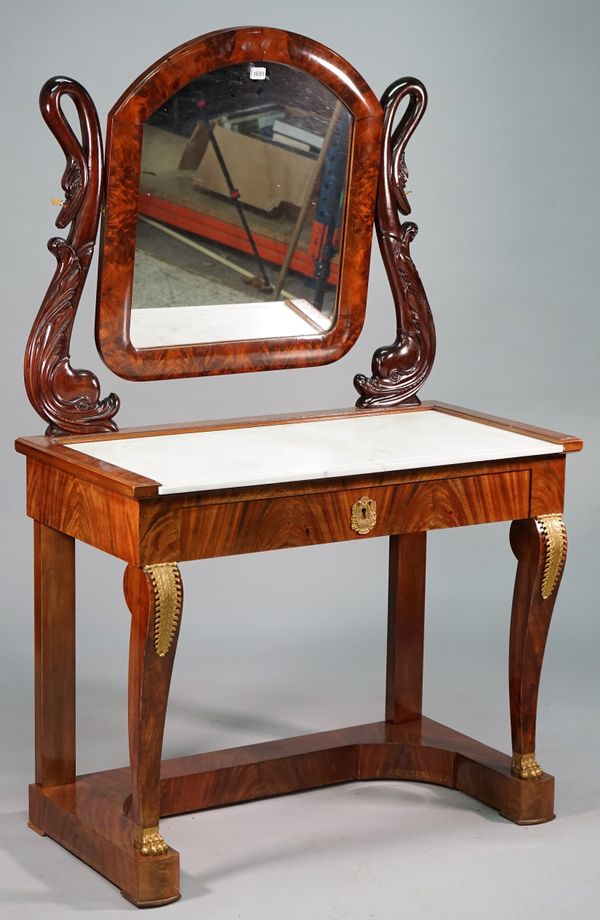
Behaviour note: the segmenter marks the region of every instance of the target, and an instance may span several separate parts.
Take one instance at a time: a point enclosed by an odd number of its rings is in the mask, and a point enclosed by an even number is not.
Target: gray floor
[[[244,303],[255,297],[249,298],[247,293],[224,283],[204,277],[199,281],[198,275],[170,265],[139,249],[136,252],[136,269],[133,306],[146,308],[161,308],[172,305],[181,306],[230,303]]]
[[[261,277],[259,265],[253,256],[194,235],[182,233],[180,229],[170,228],[184,238],[189,238],[217,256],[250,273],[251,277],[241,275],[231,268],[159,230],[141,219],[137,226],[135,267],[132,301],[134,307],[154,308],[170,305],[178,306],[211,304],[260,302],[271,299],[272,295],[261,287]],[[285,278],[280,298],[294,297],[305,299],[314,305],[316,285],[299,272],[289,270]],[[327,314],[333,313],[335,290],[328,285],[323,296],[321,311]],[[281,266],[263,262],[263,268],[271,285],[276,286]]]

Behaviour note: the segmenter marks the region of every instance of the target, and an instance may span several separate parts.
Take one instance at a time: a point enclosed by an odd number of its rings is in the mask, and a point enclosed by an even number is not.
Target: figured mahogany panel
[[[34,641],[35,705],[35,780],[41,787],[62,785],[74,782],[76,756],[75,733],[75,550],[73,538],[36,522],[34,526]]]
[[[46,436],[16,440],[16,450],[34,460],[88,482],[94,483],[108,489],[130,497],[139,499],[158,495],[159,483],[146,477],[81,454],[53,441]]]
[[[36,784],[29,787],[29,820],[32,827],[39,829],[108,879],[120,889],[124,897],[141,907],[152,907],[170,903],[179,898],[179,853],[170,848],[167,854],[150,858],[142,856],[133,846],[134,834],[134,823],[124,816],[122,808],[123,800],[128,790],[128,769],[124,785],[122,776],[116,780],[106,775],[106,781],[99,786],[94,776],[79,778],[76,784],[45,789]]]
[[[510,519],[528,515],[530,471],[519,471],[397,485],[350,488],[336,492],[326,491],[319,494],[185,508],[180,512],[181,560],[211,557],[366,538],[351,527],[352,505],[366,495],[377,503],[377,521],[369,536],[381,536]]]
[[[136,563],[139,557],[139,504],[134,500],[28,458],[27,469],[27,514],[42,523],[129,562]]]
[[[550,459],[541,459],[531,467],[531,488],[529,516],[533,517],[544,514],[562,512],[564,507],[565,474],[566,470],[566,456]]]
[[[184,44],[157,61],[132,84],[109,113],[106,146],[107,182],[96,326],[96,340],[103,359],[114,372],[129,379],[142,380],[231,373],[324,364],[339,359],[357,341],[364,319],[375,196],[378,176],[382,115],[381,106],[362,77],[339,55],[315,41],[277,29],[252,27],[214,32]],[[131,302],[143,124],[150,114],[190,81],[218,68],[246,61],[284,63],[316,77],[341,100],[353,117],[339,281],[337,321],[331,331],[310,337],[239,341],[137,350],[130,343],[128,318]]]
[[[46,439],[21,439],[18,448],[28,455],[28,514],[38,521],[137,565],[216,556],[385,535],[520,518],[562,510],[565,456],[345,477],[324,482],[319,480],[207,492],[159,496],[156,483],[120,469],[72,451],[62,445],[45,446]],[[367,536],[351,529],[352,505],[366,495],[377,502],[377,524]]]
[[[429,782],[452,788],[485,802],[517,824],[539,823],[553,819],[554,781],[547,773],[534,783],[523,781],[511,775],[511,758],[504,754],[427,718],[403,724],[376,723],[164,761],[161,772],[161,817],[355,780],[390,779]],[[37,786],[30,787],[30,815],[34,823],[119,886],[130,885],[145,860],[133,857],[132,826],[120,809],[130,790],[128,768],[87,775],[70,786],[44,790]],[[156,866],[156,886],[161,882],[161,857],[145,862]],[[119,853],[122,865],[115,858]]]
[[[389,549],[388,615],[385,720],[394,724],[413,721],[422,715],[426,562],[427,532],[408,533],[390,536]]]
[[[118,397],[114,394],[100,400],[100,383],[90,371],[72,368],[70,361],[70,341],[77,310],[94,250],[102,197],[102,143],[96,110],[90,97],[78,82],[57,76],[45,84],[40,95],[40,106],[43,116],[62,148],[67,161],[62,183],[65,200],[56,221],[59,229],[71,225],[68,238],[51,238],[48,247],[57,260],[56,270],[33,325],[26,347],[24,363],[25,386],[32,406],[48,424],[48,434],[116,431],[113,419],[119,407]],[[82,139],[77,139],[63,113],[61,103],[63,95],[71,98],[77,111]]]
[[[553,819],[554,779],[546,773],[537,783],[523,782],[511,776],[511,758],[427,717],[396,725],[380,722],[164,761],[162,766],[161,815],[166,816],[355,780],[392,779],[434,783],[466,793],[500,811],[504,816],[518,824],[541,823]],[[118,770],[109,775],[116,780]]]
[[[319,481],[171,496],[140,502],[140,563],[201,558],[343,540],[357,540],[394,533],[415,533],[430,529],[526,517],[532,513],[530,502],[535,500],[538,513],[561,510],[564,456],[550,460],[518,461],[457,467],[445,468],[345,478],[327,481],[326,487]],[[359,534],[351,529],[351,506],[365,495],[375,498],[377,505],[377,524],[368,536]]]

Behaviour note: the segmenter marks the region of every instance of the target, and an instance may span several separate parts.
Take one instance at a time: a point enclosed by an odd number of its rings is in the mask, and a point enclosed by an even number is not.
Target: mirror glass
[[[335,325],[352,115],[335,94],[316,78],[289,65],[263,61],[259,64],[243,63],[217,69],[185,85],[144,122],[130,329],[130,340],[135,349],[238,340],[322,335]]]

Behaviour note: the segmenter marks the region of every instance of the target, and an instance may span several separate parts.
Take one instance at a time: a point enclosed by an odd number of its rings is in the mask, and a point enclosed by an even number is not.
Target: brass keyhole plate
[[[377,519],[376,510],[376,502],[367,496],[363,496],[352,505],[351,514],[351,527],[357,533],[363,535],[372,531],[376,524]]]

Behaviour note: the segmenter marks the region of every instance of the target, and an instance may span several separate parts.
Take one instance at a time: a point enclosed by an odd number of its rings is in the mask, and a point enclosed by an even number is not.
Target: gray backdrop
[[[545,769],[557,775],[557,822],[537,828],[517,828],[457,793],[411,784],[355,785],[162,822],[166,838],[181,851],[183,899],[167,916],[292,918],[495,917],[519,911],[533,917],[596,917],[600,886],[596,872],[599,829],[597,521],[598,264],[598,50],[600,7],[597,2],[430,0],[419,3],[326,4],[316,0],[290,5],[233,0],[226,5],[154,0],[56,5],[23,0],[3,8],[2,51],[2,348],[3,450],[2,503],[2,768],[0,853],[1,917],[27,917],[38,907],[46,917],[126,915],[133,911],[112,887],[56,846],[25,829],[26,785],[32,776],[31,523],[24,516],[24,462],[11,448],[14,435],[41,433],[44,427],[27,402],[21,380],[22,347],[55,265],[45,246],[57,213],[48,200],[60,194],[63,155],[38,114],[37,95],[45,79],[58,72],[80,79],[92,94],[102,119],[129,82],[169,48],[211,29],[254,22],[298,31],[327,43],[352,62],[378,94],[397,76],[414,73],[428,86],[431,107],[407,150],[413,217],[422,230],[412,249],[434,309],[439,341],[437,362],[422,395],[584,436],[587,450],[568,461],[567,503],[570,555],[547,652],[540,704],[538,752]],[[378,719],[382,716],[387,541],[376,540],[185,565],[186,604],[165,742],[167,756]],[[504,750],[510,750],[506,680],[506,647],[514,565],[504,524],[430,535],[425,711]],[[72,350],[73,365],[98,371],[105,393],[114,389],[122,398],[120,426],[346,406],[354,400],[352,375],[368,369],[372,350],[393,338],[393,306],[378,253],[374,252],[365,329],[358,345],[336,365],[318,369],[139,385],[118,380],[102,365],[92,345],[94,277],[82,299]],[[84,546],[78,550],[80,772],[121,764],[127,760],[125,709],[128,616],[121,594],[122,564]]]

